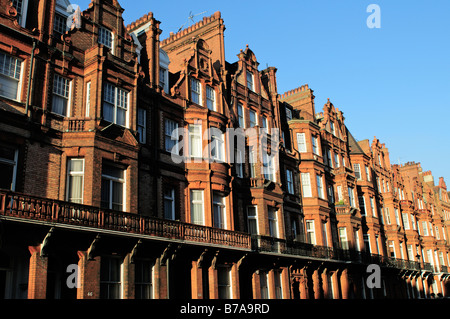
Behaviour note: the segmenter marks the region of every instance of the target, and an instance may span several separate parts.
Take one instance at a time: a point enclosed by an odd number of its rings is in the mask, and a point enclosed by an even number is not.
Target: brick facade
[[[277,90],[277,69],[272,66],[260,71],[256,54],[247,46],[237,53],[235,62],[225,61],[224,33],[225,27],[220,11],[163,40],[159,22],[151,12],[126,27],[122,17],[123,9],[116,0],[94,1],[79,16],[80,25],[60,33],[67,1],[19,0],[23,6],[0,0],[0,62],[8,66],[0,72],[0,167],[1,171],[0,204],[0,298],[97,299],[105,298],[144,299],[192,298],[279,299],[422,298],[450,295],[449,252],[450,203],[444,178],[436,184],[430,171],[424,172],[418,162],[391,166],[387,146],[377,139],[357,141],[350,132],[343,113],[329,100],[316,112],[314,92],[307,84],[280,95]],[[369,264],[381,265],[381,289],[367,287]],[[66,282],[68,265],[78,265],[78,288],[70,289]],[[183,129],[174,139],[171,135],[174,128]]]

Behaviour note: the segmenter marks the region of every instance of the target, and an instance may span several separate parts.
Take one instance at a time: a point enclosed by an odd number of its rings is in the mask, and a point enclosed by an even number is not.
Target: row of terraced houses
[[[342,112],[328,100],[320,110],[316,110],[313,90],[306,84],[283,94],[278,93],[275,66],[260,70],[256,55],[248,46],[239,51],[234,62],[225,61],[224,24],[220,11],[162,40],[160,23],[151,12],[129,25],[124,25],[122,6],[115,0],[92,0],[87,9],[69,15],[67,0],[0,0],[0,298],[157,299],[176,298],[197,299],[236,298],[273,299],[428,298],[450,296],[449,252],[450,203],[444,178],[436,179],[418,163],[391,165],[387,146],[376,138],[358,141],[351,134]],[[380,265],[380,287],[368,286],[368,265]],[[70,269],[76,269],[75,287],[69,284]],[[178,129],[184,129],[185,135],[171,134]],[[253,136],[244,132],[255,127]],[[234,139],[244,141],[240,148]],[[225,134],[232,129],[236,136]]]

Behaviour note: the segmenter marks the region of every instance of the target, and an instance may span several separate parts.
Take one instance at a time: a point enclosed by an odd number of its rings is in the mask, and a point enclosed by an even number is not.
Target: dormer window
[[[292,111],[288,108],[284,109],[286,110],[286,119],[289,123],[290,120],[292,120]]]
[[[169,68],[170,60],[167,54],[164,50],[160,49],[159,54],[159,84],[163,89],[165,93],[169,93]]]
[[[98,43],[103,45],[111,49],[112,51],[113,47],[113,33],[109,30],[105,28],[101,27],[99,28]]]
[[[335,137],[336,135],[336,133],[334,124],[331,120],[330,122],[330,128],[331,132]]]
[[[194,103],[201,105],[201,88],[200,81],[194,78],[191,78],[191,101]]]
[[[250,90],[254,91],[254,84],[253,77],[253,73],[249,71],[247,71],[247,86]]]
[[[206,89],[206,94],[207,106],[209,110],[216,111],[215,94],[215,92],[213,88],[209,86],[207,86]]]
[[[54,30],[56,33],[63,34],[67,31],[67,17],[58,13],[55,14],[54,25]]]
[[[17,12],[17,16],[16,17],[18,22],[20,26],[25,27],[26,23],[27,10],[28,4],[28,0],[12,0],[12,4],[14,8],[15,8]]]

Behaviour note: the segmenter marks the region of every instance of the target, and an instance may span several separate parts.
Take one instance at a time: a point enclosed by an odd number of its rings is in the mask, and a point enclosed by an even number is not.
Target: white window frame
[[[267,133],[269,130],[268,125],[268,121],[266,117],[264,116],[262,116],[262,119],[261,124],[263,129],[266,129]]]
[[[353,164],[353,165],[355,176],[357,179],[358,180],[362,180],[362,176],[361,172],[360,165],[359,163],[357,163]]]
[[[110,30],[104,27],[99,27],[98,34],[98,43],[110,49],[112,54],[114,54],[114,47],[115,37],[114,33]]]
[[[211,152],[211,159],[214,161],[220,162],[224,162],[225,160],[225,135],[226,134],[222,133],[217,134],[217,132],[211,134],[211,143],[210,145],[211,147],[210,153]],[[214,150],[214,154],[212,154],[212,153],[213,148]]]
[[[235,172],[237,176],[237,177],[242,178],[244,177],[243,170],[243,166],[244,162],[242,154],[242,152],[240,149],[236,148],[235,151]]]
[[[106,82],[104,85],[104,89],[102,109],[102,116],[104,120],[124,127],[129,127],[128,120],[129,122],[128,115],[130,107],[130,92],[129,92],[110,83]],[[112,119],[107,119],[105,116],[105,105],[112,106],[113,110]],[[125,112],[124,117],[124,123],[118,123],[118,111]],[[108,96],[107,91],[111,90],[115,100],[109,99],[113,96]]]
[[[122,171],[123,171],[123,178],[118,178],[118,177],[105,174],[104,175],[102,171],[101,178],[103,182],[103,178],[104,179],[109,181],[109,198],[108,209],[114,209],[113,206],[113,188],[114,182],[123,184],[122,185],[123,192],[122,197],[122,209],[121,211],[125,212],[126,210],[126,198],[127,200],[126,193],[126,181],[127,171],[126,169],[118,168],[112,165],[106,165],[112,167],[113,167]]]
[[[354,194],[354,188],[348,187],[348,191],[350,206],[352,207],[356,207],[355,199]]]
[[[91,92],[91,81],[90,81],[86,83],[86,91],[85,95],[86,99],[85,104],[85,116],[88,117],[90,116],[90,108],[91,102],[90,104]]]
[[[213,87],[212,87],[208,85],[206,87],[206,100],[207,108],[212,111],[217,111],[216,102],[216,93]]]
[[[52,110],[51,108],[52,113],[61,115],[65,117],[70,117],[71,111],[71,102],[72,82],[70,79],[63,77],[58,74],[55,74],[53,80],[52,103]],[[62,112],[57,112],[55,109],[55,98],[65,100],[65,110]]]
[[[358,201],[361,213],[362,216],[366,216],[367,212],[366,202],[365,201],[365,197],[362,195],[358,195]]]
[[[10,187],[11,191],[15,191],[16,185],[17,172],[18,160],[18,149],[15,148],[2,145],[0,145],[0,147],[8,148],[9,149],[14,150],[14,158],[13,160],[5,158],[0,158],[0,163],[8,165],[13,166],[13,175],[11,179],[11,185]]]
[[[85,159],[83,158],[71,158],[67,160],[67,164],[66,193],[66,200],[69,202],[77,203],[79,204],[83,204],[84,200],[84,179],[85,163]],[[81,187],[81,198],[78,199],[81,201],[77,202],[70,198],[70,194],[71,184],[72,177],[80,177],[82,178]],[[82,162],[82,170],[80,171],[71,171],[70,169],[70,165],[72,161],[78,161]]]
[[[293,172],[289,169],[287,169],[286,172],[287,190],[289,194],[295,194],[294,187]]]
[[[163,205],[164,211],[164,218],[170,220],[175,220],[175,190],[174,188],[170,188],[163,191],[163,197],[164,207]],[[170,216],[169,217],[165,209],[166,207],[166,201],[170,201],[171,203],[171,209]],[[171,192],[170,193],[170,195],[167,194],[167,191]]]
[[[202,125],[200,124],[189,124],[188,128],[189,132],[189,153],[190,157],[195,158],[202,158],[203,147],[202,144]]]
[[[192,224],[203,225],[204,225],[205,221],[204,198],[204,190],[192,189],[190,191],[190,204],[191,210],[190,214],[191,222]],[[193,207],[198,204],[201,208],[201,215],[203,216],[194,216],[194,211]],[[202,194],[201,195],[201,199],[198,199],[194,200],[194,193]],[[197,219],[196,221],[195,217],[199,217],[198,221]]]
[[[249,205],[251,206],[247,206],[246,211],[247,209],[247,222],[248,232],[252,235],[256,235],[259,234],[258,215],[258,207],[255,205]],[[251,228],[250,224],[253,223],[253,221],[256,229],[256,233],[254,234],[251,232]],[[253,209],[254,207],[254,215],[250,215],[250,208]]]
[[[307,243],[314,245],[316,245],[315,226],[315,221],[313,220],[305,220],[306,236]]]
[[[3,56],[3,65],[0,65],[0,79],[4,78],[8,81],[12,81],[17,82],[17,90],[15,96],[16,97],[8,96],[5,94],[1,94],[0,90],[0,96],[9,99],[16,101],[20,101],[20,96],[23,80],[23,65],[24,61],[21,59],[10,55],[0,51],[0,57]],[[8,59],[9,61],[8,65],[5,65]]]
[[[279,234],[278,227],[278,220],[277,216],[278,212],[276,208],[272,207],[268,206],[270,207],[267,207],[268,216],[269,236],[270,236],[274,238],[278,238]]]
[[[191,102],[196,103],[194,104],[202,105],[202,88],[201,83],[198,79],[194,78],[191,78],[190,84],[191,84],[190,94],[191,100]]]
[[[334,155],[335,164],[337,168],[341,166],[340,165],[339,154],[335,152]]]
[[[311,186],[310,173],[301,173],[302,191],[303,197],[308,197],[308,198],[312,197],[312,190]]]
[[[24,28],[25,28],[26,24],[27,13],[28,9],[28,0],[12,0],[13,6],[17,11],[17,16],[19,25]],[[19,3],[21,4],[21,8],[18,7]]]
[[[387,224],[390,225],[391,223],[390,212],[389,207],[386,207],[384,208],[386,219]]]
[[[137,111],[137,130],[139,134],[139,141],[141,144],[145,144],[146,142],[146,128],[147,110],[143,108],[138,108]]]
[[[377,217],[376,210],[376,205],[374,197],[370,197],[370,202],[371,206],[372,214],[373,217]]]
[[[371,180],[369,167],[366,165],[365,166],[365,170],[367,178],[367,182],[368,181],[370,182]]]
[[[67,25],[67,21],[68,17],[67,16],[62,14],[59,12],[55,12],[54,24],[53,31],[59,34],[63,34],[67,31],[69,30]]]
[[[340,243],[342,249],[347,250],[349,249],[349,245],[347,233],[347,228],[345,227],[339,227],[338,232]]]
[[[249,111],[249,128],[254,127],[258,125],[258,117],[257,112],[251,109]]]
[[[165,118],[164,122],[165,142],[164,149],[168,152],[178,155],[179,154],[178,145],[178,138],[174,140],[175,139],[172,139],[173,134],[178,130],[178,122],[168,118]]]
[[[312,144],[313,152],[314,154],[319,156],[320,154],[320,149],[318,143],[318,137],[314,136],[312,136]]]
[[[251,91],[255,91],[254,86],[254,76],[252,72],[247,70],[246,74],[247,82],[247,86]]]
[[[288,108],[286,106],[285,110],[286,116],[286,120],[288,123],[291,119],[292,121],[292,111]]]
[[[226,229],[227,229],[226,207],[226,197],[216,192],[213,192],[213,224],[215,228]],[[218,213],[217,215],[216,213],[216,208]]]
[[[266,153],[264,154],[263,155],[263,170],[264,178],[271,181],[276,182],[276,177],[275,166],[275,162],[274,164],[275,159],[274,157],[269,155]]]
[[[306,135],[305,133],[297,133],[297,143],[298,151],[301,153],[305,153],[307,152]]]
[[[330,121],[330,128],[331,132],[335,137],[336,135],[336,133],[334,123],[333,121]]]
[[[342,201],[343,199],[342,185],[341,187],[340,185],[336,187],[337,189],[338,198],[338,202]]]
[[[318,197],[322,199],[325,199],[324,188],[323,181],[323,177],[317,174],[316,173],[317,189],[318,193]]]
[[[160,49],[159,52],[159,64],[160,62],[159,68],[160,66],[159,77],[160,75],[159,84],[163,86],[162,87],[165,93],[169,93],[169,68],[170,60],[166,52],[162,49]],[[163,75],[163,79],[161,82],[161,75]]]
[[[404,230],[408,230],[410,229],[408,213],[402,212],[403,225],[404,229]]]
[[[245,128],[245,121],[244,108],[242,104],[238,102],[237,107],[238,123],[240,128]]]

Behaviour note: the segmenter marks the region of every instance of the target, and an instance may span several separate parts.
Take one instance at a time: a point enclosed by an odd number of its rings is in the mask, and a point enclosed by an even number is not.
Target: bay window
[[[105,83],[104,87],[103,108],[103,119],[110,122],[123,126],[127,126],[127,115],[129,106],[128,105],[128,100],[129,92],[128,92],[109,83]]]
[[[125,170],[119,168],[111,165],[105,165],[102,167],[101,200],[101,207],[103,208],[116,210],[121,211],[125,211],[125,201],[124,203],[125,195]]]
[[[224,229],[226,228],[226,216],[225,201],[225,197],[221,196],[220,194],[214,193],[213,195],[213,199],[214,227]]]
[[[72,158],[74,159],[69,159],[68,166],[67,191],[67,200],[70,202],[81,204],[83,203],[84,177],[84,159],[76,158]]]
[[[6,54],[0,51],[0,96],[15,100],[19,100],[20,86],[21,81],[22,63],[23,61],[15,57]]]
[[[193,124],[189,125],[189,146],[190,156],[193,157],[197,157],[201,158],[202,156],[202,128],[200,124]]]
[[[10,190],[15,191],[16,180],[17,170],[18,152],[16,149],[9,147],[0,145],[0,189],[6,189]]]
[[[204,205],[203,198],[203,190],[192,190],[190,191],[191,203],[191,223],[193,224],[204,225],[204,210],[203,203]]]

